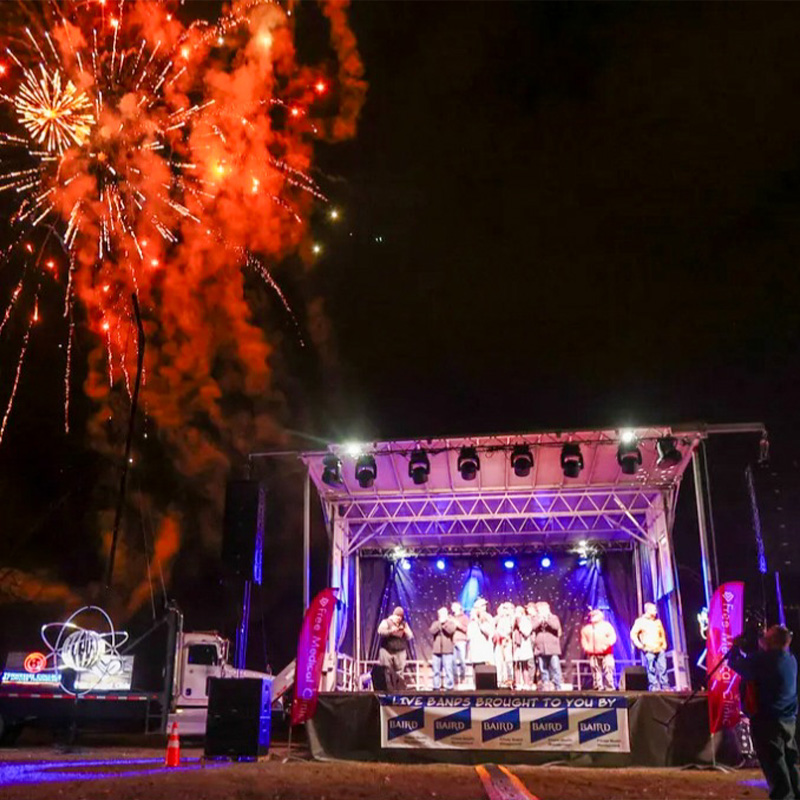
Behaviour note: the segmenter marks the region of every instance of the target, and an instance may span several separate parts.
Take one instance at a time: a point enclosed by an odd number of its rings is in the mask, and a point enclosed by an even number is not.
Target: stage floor
[[[701,693],[687,702],[689,693],[614,692],[520,693],[499,690],[476,692],[411,692],[395,695],[372,693],[320,693],[316,714],[306,727],[314,757],[405,763],[436,762],[476,764],[484,762],[542,764],[557,762],[580,766],[641,766],[664,767],[711,763],[707,698]],[[737,764],[741,758],[734,734],[715,737],[716,758],[720,763]],[[610,733],[593,732],[599,728]]]

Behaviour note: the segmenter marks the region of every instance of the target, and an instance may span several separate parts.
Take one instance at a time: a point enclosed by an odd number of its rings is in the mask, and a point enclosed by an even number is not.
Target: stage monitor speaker
[[[625,691],[644,691],[648,690],[648,681],[646,668],[642,666],[633,666],[624,668],[620,684],[620,690]]]
[[[261,584],[263,565],[263,558],[266,500],[265,486],[260,482],[249,480],[234,480],[228,482],[226,489],[222,551],[222,561],[231,572],[240,577]]]
[[[474,670],[476,691],[486,690],[497,690],[497,673],[495,667],[487,665],[475,665]]]
[[[264,678],[246,678],[234,679],[210,678],[209,683],[209,699],[205,741],[205,757],[255,758],[269,753],[271,714],[271,680]]]
[[[388,686],[386,676],[386,667],[377,664],[372,667],[371,672],[373,690],[377,692],[384,692],[388,691]]]

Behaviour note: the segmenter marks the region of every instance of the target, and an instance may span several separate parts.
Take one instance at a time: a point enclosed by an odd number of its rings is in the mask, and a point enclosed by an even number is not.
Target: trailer
[[[59,732],[137,733],[152,734],[164,733],[173,722],[178,722],[181,735],[201,736],[205,734],[210,678],[265,678],[267,674],[233,667],[228,661],[230,643],[215,631],[184,632],[182,614],[174,605],[147,631],[118,652],[130,667],[130,681],[118,680],[108,688],[100,684],[95,690],[83,691],[63,679],[71,663],[66,656],[59,661],[57,654],[49,670],[42,669],[43,653],[9,654],[5,660],[5,668],[0,678],[0,745],[12,745],[25,728],[32,727]]]

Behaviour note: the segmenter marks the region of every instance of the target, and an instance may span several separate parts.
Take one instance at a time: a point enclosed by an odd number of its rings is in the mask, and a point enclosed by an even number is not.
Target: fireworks
[[[13,219],[18,238],[2,269],[15,269],[19,251],[31,237],[50,244],[25,251],[25,272],[2,314],[1,334],[11,315],[32,304],[38,319],[38,290],[24,290],[32,281],[57,280],[64,285],[64,317],[70,321],[65,367],[65,428],[69,428],[69,379],[75,302],[83,304],[88,323],[104,346],[108,386],[129,386],[131,294],[136,293],[149,316],[158,324],[175,294],[192,295],[192,282],[230,282],[229,261],[256,272],[277,294],[299,336],[299,324],[266,266],[296,249],[305,236],[310,203],[325,197],[309,173],[314,135],[328,136],[336,118],[318,118],[315,102],[332,91],[330,78],[295,64],[288,12],[271,0],[239,0],[216,25],[201,21],[182,26],[166,2],[136,3],[121,0],[42,3],[41,14],[14,35],[0,95],[11,111],[17,127],[0,133],[0,191],[16,197]],[[330,15],[334,49],[341,38],[341,9]],[[18,371],[0,430],[1,443],[19,379]],[[52,255],[52,244],[59,244],[69,263],[65,270]],[[351,105],[353,90],[344,79],[341,91]],[[29,327],[20,352],[19,368],[31,334]],[[204,269],[188,266],[204,260]],[[234,58],[223,50],[240,51]]]
[[[82,146],[87,140],[95,121],[92,111],[92,105],[85,93],[79,91],[70,80],[62,87],[62,75],[58,70],[49,74],[44,65],[40,65],[40,77],[28,71],[16,97],[12,98],[3,95],[3,99],[13,106],[21,122],[38,145],[44,146],[47,151],[62,154],[66,148],[73,145]]]

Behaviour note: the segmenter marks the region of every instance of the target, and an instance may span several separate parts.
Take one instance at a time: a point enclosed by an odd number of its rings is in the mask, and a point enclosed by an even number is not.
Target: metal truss
[[[433,556],[450,557],[467,557],[471,558],[529,554],[567,552],[577,552],[575,545],[565,543],[554,545],[543,543],[536,544],[484,546],[465,547],[461,545],[445,545],[441,546],[421,545],[408,545],[402,547],[401,557],[429,557]],[[604,540],[592,540],[591,548],[592,554],[611,551],[632,551],[632,540]],[[388,557],[395,557],[392,550],[388,550],[384,547],[365,547],[359,550],[359,556],[363,558]]]
[[[339,519],[347,524],[348,532],[347,553],[353,553],[375,539],[375,546],[388,539],[420,544],[426,539],[476,541],[483,537],[563,534],[557,538],[573,539],[596,536],[603,538],[632,538],[650,544],[646,518],[648,512],[657,511],[661,495],[657,490],[618,486],[612,489],[592,487],[568,492],[524,492],[462,493],[414,498],[400,495],[353,499],[338,505]]]

